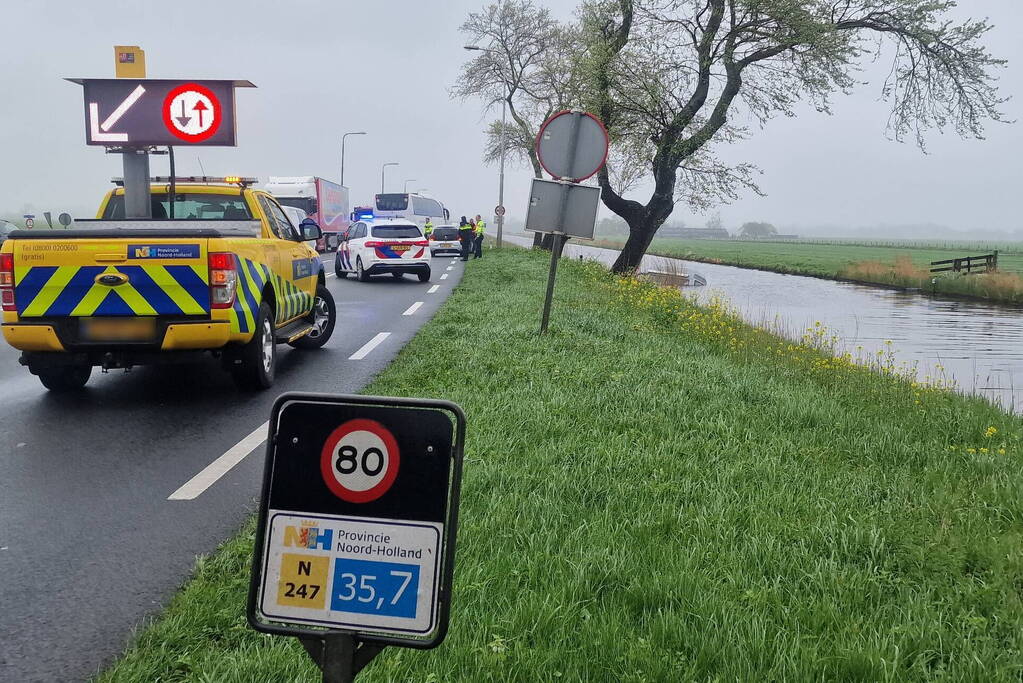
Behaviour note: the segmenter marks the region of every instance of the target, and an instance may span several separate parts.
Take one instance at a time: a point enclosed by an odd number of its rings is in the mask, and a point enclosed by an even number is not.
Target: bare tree
[[[742,191],[759,191],[755,183],[756,169],[748,164],[725,166],[714,153],[718,146],[741,140],[753,132],[735,122],[741,120],[758,127],[776,114],[793,115],[799,102],[807,101],[827,113],[832,95],[847,92],[856,82],[853,75],[863,60],[890,55],[893,63],[881,92],[892,107],[887,129],[899,141],[911,136],[922,148],[929,129],[951,129],[961,136],[982,138],[986,123],[1003,119],[993,71],[1003,65],[980,42],[991,26],[985,21],[952,22],[946,16],[956,5],[955,0],[593,0],[583,5],[582,24],[586,47],[580,58],[585,65],[586,105],[604,120],[616,148],[626,150],[632,185],[636,182],[635,166],[638,162],[654,187],[646,204],[623,197],[631,185],[618,177],[622,154],[616,155],[598,176],[604,203],[630,225],[629,238],[613,269],[618,273],[634,269],[677,202],[686,201],[698,209],[736,198]]]
[[[508,148],[513,160],[528,161],[536,178],[541,176],[542,171],[533,144],[540,125],[550,115],[575,103],[578,98],[580,78],[578,67],[579,44],[577,27],[560,25],[545,8],[537,8],[531,0],[504,0],[469,15],[461,29],[468,42],[484,48],[464,65],[451,93],[454,98],[481,98],[489,109],[505,101],[511,119],[506,126]],[[496,121],[488,125],[488,141],[484,156],[485,161],[496,161],[500,156],[501,123]]]

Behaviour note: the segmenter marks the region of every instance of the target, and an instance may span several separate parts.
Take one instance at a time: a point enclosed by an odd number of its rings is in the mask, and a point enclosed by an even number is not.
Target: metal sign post
[[[460,407],[446,401],[289,393],[276,400],[271,419],[247,611],[250,626],[262,632],[298,637],[322,672],[324,683],[348,682],[387,645],[426,649],[438,646],[446,635],[450,609],[465,423]]]
[[[553,182],[534,179],[526,222],[526,230],[553,234],[554,240],[540,328],[541,335],[547,331],[556,280],[557,264],[569,235],[592,237],[600,189],[577,184],[598,172],[606,161],[610,139],[603,124],[591,114],[577,110],[556,113],[541,126],[536,143],[536,152],[542,167],[559,182]]]

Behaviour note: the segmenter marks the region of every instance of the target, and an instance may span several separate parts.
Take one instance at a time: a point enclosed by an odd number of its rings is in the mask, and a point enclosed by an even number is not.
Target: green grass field
[[[666,238],[654,240],[649,250],[650,254],[769,270],[775,272],[854,280],[871,283],[907,287],[986,298],[1013,303],[1023,303],[1023,282],[1017,276],[1023,273],[1023,245],[1003,245],[999,255],[999,269],[1004,275],[994,278],[983,276],[957,277],[941,276],[933,287],[928,272],[930,262],[965,256],[991,253],[974,245],[950,246],[892,242],[886,245],[829,242],[734,240],[707,240]],[[619,240],[603,240],[595,244],[619,249],[624,242]],[[901,259],[911,261],[916,270],[896,266]],[[856,269],[857,264],[882,264],[883,268]]]
[[[872,371],[817,351],[820,342],[798,345],[746,327],[720,307],[698,308],[673,291],[612,277],[597,265],[565,261],[561,267],[550,335],[536,337],[547,256],[508,248],[469,264],[465,278],[442,309],[366,393],[449,398],[466,408],[469,425],[451,632],[442,647],[429,653],[388,649],[360,676],[359,681],[773,681],[1019,680],[1023,672],[1023,464],[1021,421],[981,401],[899,379],[881,358]],[[195,577],[100,681],[279,681],[318,680],[298,643],[249,631],[243,618],[253,531],[251,524],[214,556],[199,562]]]

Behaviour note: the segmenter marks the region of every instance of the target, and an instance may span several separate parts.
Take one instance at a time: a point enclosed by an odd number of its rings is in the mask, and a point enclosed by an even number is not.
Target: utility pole
[[[345,141],[348,135],[364,135],[367,133],[363,131],[359,132],[347,132],[342,135],[341,156],[340,185],[344,186],[344,171],[345,149]]]
[[[382,165],[381,170],[381,194],[385,193],[385,171],[388,166],[396,166],[400,164],[397,162],[387,162]]]
[[[507,81],[502,74],[502,91],[503,95],[502,102],[501,133],[501,147],[499,181],[499,193],[498,206],[504,208],[504,192],[506,145],[506,113],[508,102],[510,98],[510,89]],[[501,247],[502,243],[504,216],[502,211],[496,216],[497,228],[497,247]],[[480,51],[501,54],[498,50],[471,45],[467,45],[463,48],[469,51]]]

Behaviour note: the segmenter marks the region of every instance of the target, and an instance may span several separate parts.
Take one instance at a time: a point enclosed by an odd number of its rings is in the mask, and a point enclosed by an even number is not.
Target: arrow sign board
[[[249,623],[257,630],[285,635],[323,635],[306,627],[328,628],[357,634],[359,641],[427,648],[438,645],[446,634],[454,553],[464,430],[463,412],[450,402],[354,396],[331,396],[290,393],[280,397],[273,407],[248,608]]]
[[[87,144],[110,146],[198,145],[235,146],[236,140],[235,87],[255,87],[248,81],[213,80],[193,81],[154,79],[68,79],[83,85]]]

